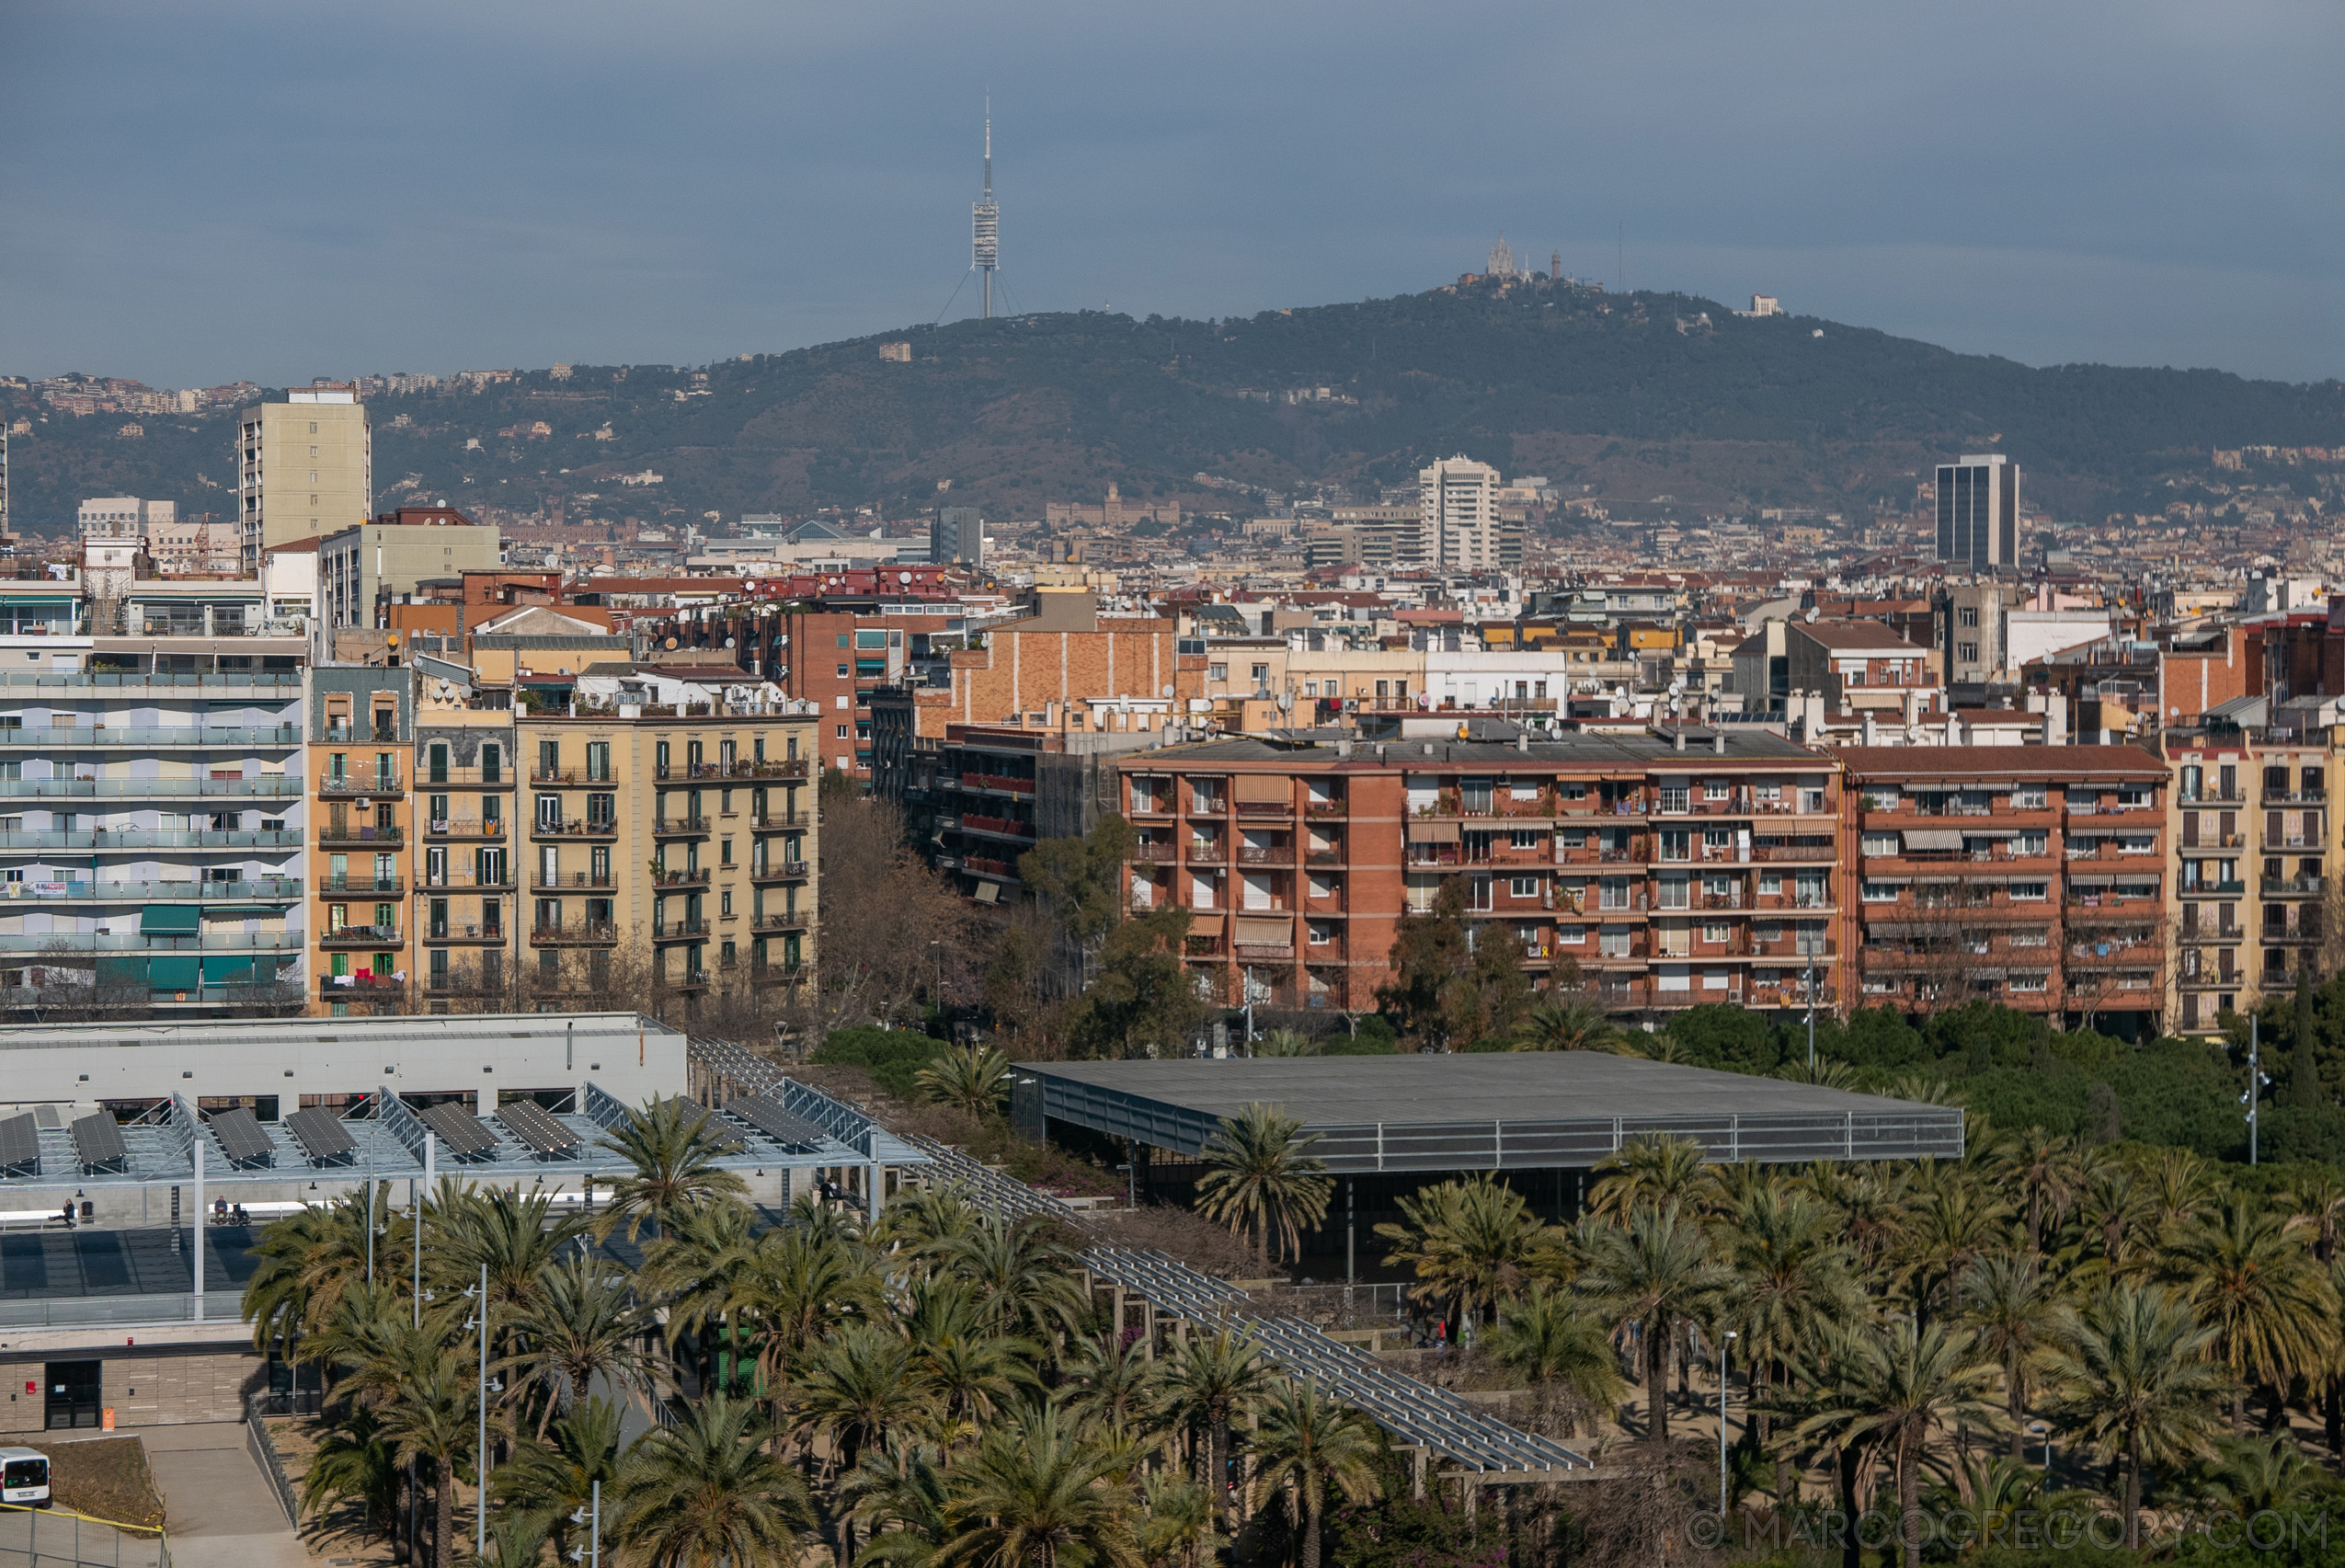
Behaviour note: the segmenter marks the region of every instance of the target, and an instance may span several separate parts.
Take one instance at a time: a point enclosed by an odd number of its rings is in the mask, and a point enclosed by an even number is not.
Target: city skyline
[[[18,221],[0,242],[0,271],[16,304],[0,328],[0,369],[35,376],[77,369],[175,386],[379,370],[578,362],[692,363],[858,336],[932,319],[967,271],[968,158],[990,87],[1002,161],[997,187],[1020,232],[996,310],[1098,309],[1207,317],[1416,291],[1474,269],[1502,229],[1521,255],[1584,277],[1733,302],[1771,292],[1793,311],[2026,361],[2201,365],[2301,382],[2345,372],[2332,211],[2288,193],[2318,188],[2336,151],[2316,77],[2335,16],[2278,6],[2203,17],[2187,9],[1985,13],[1953,35],[1821,5],[1767,24],[1722,8],[1623,19],[1492,6],[1477,15],[1499,55],[1427,56],[1418,18],[1398,10],[1222,17],[1067,21],[1037,7],[990,24],[686,9],[652,37],[618,11],[418,12],[289,32],[258,5],[194,19],[140,8],[17,10],[0,63],[0,121],[21,154],[0,177]],[[1489,111],[1463,132],[1438,113],[1470,67]],[[217,80],[238,80],[243,109],[230,122],[204,97]]]

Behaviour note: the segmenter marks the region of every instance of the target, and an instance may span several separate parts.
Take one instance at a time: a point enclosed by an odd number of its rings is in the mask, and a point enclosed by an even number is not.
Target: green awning
[[[144,955],[125,955],[101,954],[97,956],[95,967],[96,983],[99,988],[117,987],[144,989],[148,982],[148,960]]]
[[[230,956],[214,954],[203,956],[202,964],[204,983],[210,985],[254,983],[256,958],[251,956]]]
[[[159,954],[151,956],[148,962],[148,984],[152,990],[193,990],[199,987],[199,957],[195,955]]]
[[[198,906],[151,904],[144,907],[142,912],[141,930],[143,934],[194,934],[200,928],[200,910]]]

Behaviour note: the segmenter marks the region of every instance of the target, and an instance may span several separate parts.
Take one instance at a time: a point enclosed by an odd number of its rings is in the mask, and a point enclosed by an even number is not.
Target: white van
[[[49,1457],[35,1449],[22,1447],[0,1447],[0,1503],[12,1505],[49,1506],[51,1500]]]

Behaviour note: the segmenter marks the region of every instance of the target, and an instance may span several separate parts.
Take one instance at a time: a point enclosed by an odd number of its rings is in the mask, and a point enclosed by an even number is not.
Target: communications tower
[[[983,298],[982,317],[990,319],[993,275],[998,266],[998,229],[999,209],[992,193],[990,176],[990,126],[989,100],[985,121],[982,196],[973,208],[973,265],[982,275]]]

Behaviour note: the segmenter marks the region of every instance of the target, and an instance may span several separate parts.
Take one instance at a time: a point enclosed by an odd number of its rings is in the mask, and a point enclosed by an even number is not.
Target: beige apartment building
[[[677,997],[687,1017],[715,993],[795,986],[811,974],[815,956],[817,828],[812,767],[820,715],[811,710],[737,709],[722,704],[625,704],[609,712],[523,714],[516,731],[526,775],[527,985],[541,999],[630,990],[657,1001]]]
[[[241,566],[244,576],[257,577],[262,550],[285,543],[328,533],[366,521],[372,514],[371,432],[365,408],[351,385],[322,385],[290,390],[286,402],[255,404],[239,414],[235,469],[242,546]]]

